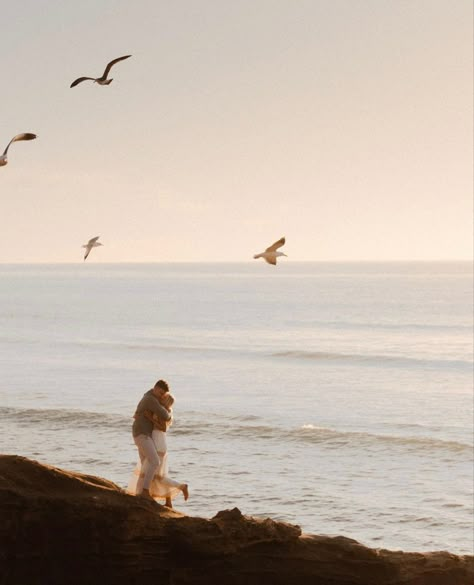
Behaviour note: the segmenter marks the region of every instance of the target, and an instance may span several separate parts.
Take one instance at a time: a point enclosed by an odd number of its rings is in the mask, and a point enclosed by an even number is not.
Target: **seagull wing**
[[[36,134],[28,133],[22,133],[13,137],[8,144],[4,152],[3,151],[3,155],[4,157],[7,153],[10,146],[13,142],[19,141],[36,139],[37,135]]]
[[[108,63],[108,64],[105,69],[103,74],[102,79],[106,79],[110,71],[114,64],[123,60],[127,59],[132,56],[131,55],[127,55],[115,59]]]
[[[92,246],[86,246],[87,249],[86,250],[84,257],[84,261],[85,261],[90,253],[91,252]]]
[[[277,264],[276,258],[269,258],[265,256],[264,257],[265,261],[270,264],[275,265]]]
[[[282,238],[270,246],[264,251],[266,252],[273,252],[285,244],[285,237],[282,237]]]
[[[80,83],[86,80],[90,80],[95,81],[95,78],[87,77],[81,77],[79,78],[78,78],[71,83],[70,88],[74,87]]]
[[[97,237],[92,238],[88,241],[87,246],[93,246],[94,243],[98,241],[97,240],[101,237],[99,236],[95,236]]]

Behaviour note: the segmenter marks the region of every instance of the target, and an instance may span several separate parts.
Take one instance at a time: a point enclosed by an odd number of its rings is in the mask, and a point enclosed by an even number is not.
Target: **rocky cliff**
[[[129,496],[114,484],[104,479],[65,471],[16,456],[2,455],[0,459],[0,585],[123,585],[144,584],[209,585],[466,585],[474,583],[474,562],[472,557],[454,555],[447,552],[409,553],[370,549],[349,538],[306,535],[297,526],[244,516],[237,508],[220,512],[212,519],[189,517],[138,497]]]

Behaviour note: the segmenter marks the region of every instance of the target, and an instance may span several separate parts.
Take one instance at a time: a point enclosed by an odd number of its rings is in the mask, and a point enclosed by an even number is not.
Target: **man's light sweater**
[[[171,418],[171,414],[162,406],[157,398],[153,394],[153,390],[149,390],[144,395],[138,405],[134,416],[134,420],[132,430],[133,436],[144,435],[151,436],[153,429],[153,422],[146,417],[144,413],[146,410],[150,411],[164,421],[169,421]]]

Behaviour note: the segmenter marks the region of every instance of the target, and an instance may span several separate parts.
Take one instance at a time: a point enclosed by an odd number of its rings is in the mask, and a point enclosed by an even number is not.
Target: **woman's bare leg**
[[[180,487],[181,490],[183,494],[185,502],[189,497],[189,493],[188,486],[187,484],[182,484]]]
[[[139,495],[144,498],[150,500],[154,501],[154,499],[151,495],[148,489],[144,488],[143,488],[142,492]]]

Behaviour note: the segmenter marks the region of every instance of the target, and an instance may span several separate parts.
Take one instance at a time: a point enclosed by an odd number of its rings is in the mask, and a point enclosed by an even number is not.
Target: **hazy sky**
[[[12,144],[7,167],[0,168],[0,262],[81,262],[82,243],[99,234],[105,247],[94,250],[87,262],[148,261],[252,261],[251,256],[285,234],[288,260],[397,260],[468,259],[472,257],[473,203],[473,20],[471,0],[35,0],[1,1],[0,44],[1,81],[0,152],[14,134],[26,131],[38,133],[37,141]],[[113,83],[105,88],[87,82],[70,90],[70,82],[80,75],[99,76],[110,59],[130,53],[134,56],[112,69]]]

